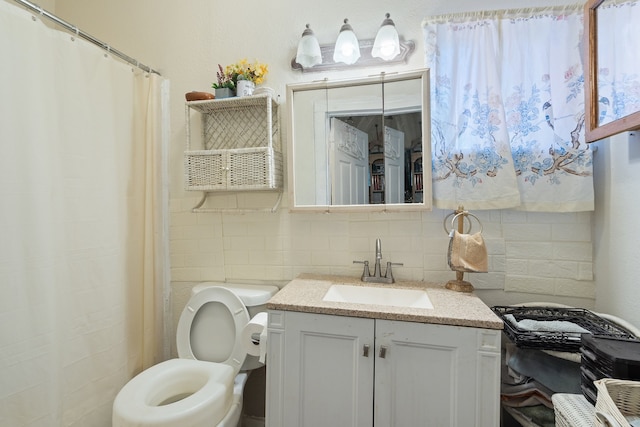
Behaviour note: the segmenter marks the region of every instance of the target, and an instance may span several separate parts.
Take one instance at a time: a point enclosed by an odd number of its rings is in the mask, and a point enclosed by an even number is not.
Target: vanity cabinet
[[[499,425],[500,330],[387,320],[274,310],[270,310],[269,315],[267,365],[267,394],[266,425],[271,427],[356,426],[431,426],[435,427],[454,426],[494,427]]]

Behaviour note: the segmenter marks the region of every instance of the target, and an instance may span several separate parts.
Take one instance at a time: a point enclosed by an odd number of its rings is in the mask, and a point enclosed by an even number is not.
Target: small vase
[[[220,99],[227,98],[235,96],[233,89],[227,88],[216,88],[215,91],[215,99]]]
[[[247,80],[238,80],[237,83],[237,96],[239,97],[248,96],[252,95],[255,89],[255,83],[251,81]]]

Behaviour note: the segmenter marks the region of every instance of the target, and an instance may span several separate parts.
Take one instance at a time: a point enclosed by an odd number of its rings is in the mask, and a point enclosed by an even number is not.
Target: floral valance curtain
[[[584,87],[581,51],[583,22],[581,5],[562,8],[530,9],[461,14],[428,18],[423,23],[427,67],[431,69],[431,101],[434,205],[444,209],[456,209],[460,204],[469,209],[519,208],[524,210],[556,212],[592,210],[594,201],[592,175],[592,154],[584,140]]]

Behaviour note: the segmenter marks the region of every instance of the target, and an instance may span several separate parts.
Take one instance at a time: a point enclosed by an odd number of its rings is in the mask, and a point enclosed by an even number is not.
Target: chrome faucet
[[[364,268],[361,280],[365,282],[376,283],[386,283],[390,284],[395,282],[392,271],[392,265],[397,265],[402,266],[402,263],[397,263],[387,262],[387,268],[384,276],[382,276],[381,269],[382,252],[381,245],[381,241],[378,237],[376,240],[376,247],[374,273],[373,275],[370,274],[369,265],[369,261],[353,261],[353,263],[360,263],[364,264]]]
[[[376,239],[375,265],[374,270],[374,277],[381,277],[381,268],[380,264],[382,257],[381,242],[380,238]]]

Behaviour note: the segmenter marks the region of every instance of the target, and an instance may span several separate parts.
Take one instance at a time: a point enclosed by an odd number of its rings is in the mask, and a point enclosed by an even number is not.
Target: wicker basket
[[[188,190],[210,191],[271,190],[282,188],[283,183],[282,154],[268,147],[256,148],[185,151],[184,156],[185,186]]]
[[[631,427],[631,425],[625,417],[632,416],[640,416],[640,382],[635,381],[606,378],[595,381],[594,383],[598,392],[595,409],[596,409],[596,420],[594,425],[600,427]]]
[[[556,393],[552,395],[552,400],[554,408],[555,418],[555,427],[592,427],[595,413],[594,407],[587,400],[582,394]]]

